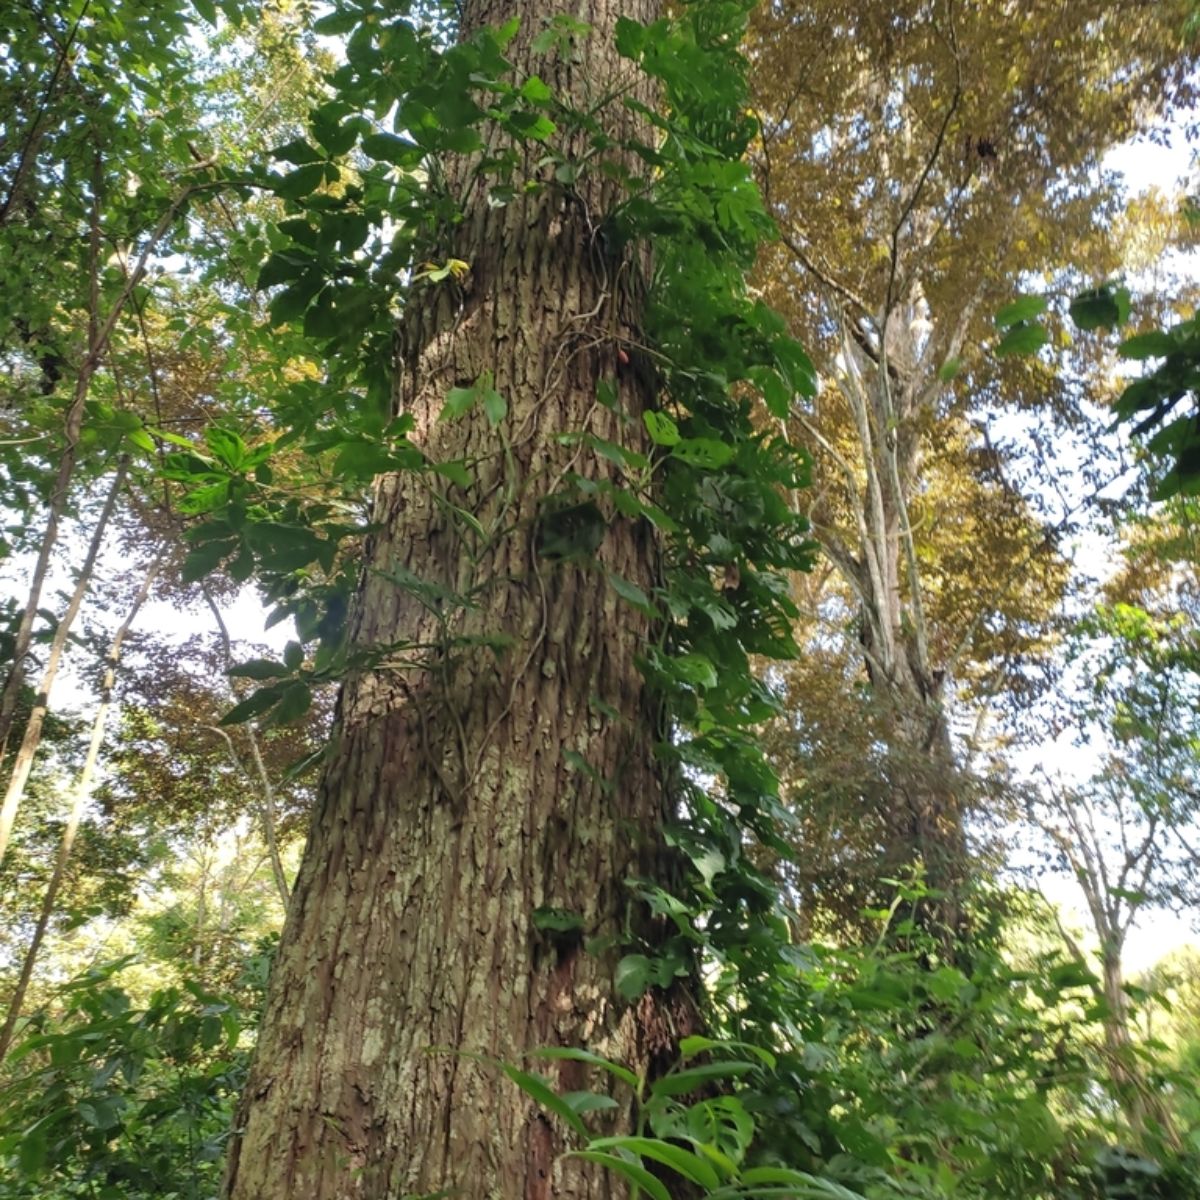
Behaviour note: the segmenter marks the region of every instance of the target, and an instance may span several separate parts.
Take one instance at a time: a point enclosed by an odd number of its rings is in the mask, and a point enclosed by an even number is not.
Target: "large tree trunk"
[[[468,182],[469,162],[447,163],[451,195],[466,195],[465,218],[446,251],[472,266],[460,295],[451,284],[427,292],[402,331],[401,405],[417,419],[414,437],[434,460],[466,459],[476,480],[466,492],[410,472],[378,481],[374,514],[382,529],[371,542],[352,635],[357,647],[393,647],[389,661],[348,680],[341,695],[335,740],[277,960],[260,1039],[231,1151],[225,1195],[236,1200],[345,1200],[451,1192],[476,1199],[615,1196],[620,1184],[577,1160],[561,1160],[563,1133],[479,1054],[518,1065],[537,1046],[582,1046],[644,1066],[669,1049],[687,1012],[663,997],[625,1004],[612,983],[619,947],[585,950],[583,940],[643,929],[625,886],[630,875],[665,875],[662,821],[668,801],[652,747],[663,732],[635,663],[652,632],[648,620],[619,601],[595,563],[649,591],[656,581],[656,548],[649,527],[612,516],[593,562],[541,558],[548,495],[565,491],[568,472],[617,481],[616,467],[560,435],[584,430],[638,447],[647,392],[611,338],[640,324],[635,270],[614,260],[593,232],[617,194],[612,182],[583,180],[576,197],[552,187],[497,209],[486,204],[487,181]],[[571,14],[596,30],[559,59],[532,55],[528,45],[553,13],[545,4],[468,0],[465,31],[520,16],[520,31],[506,55],[581,107],[630,69],[611,48],[616,17],[653,18],[654,0],[638,0],[621,13],[606,0],[589,0]],[[509,407],[497,430],[478,409],[459,421],[437,421],[449,387],[468,385],[489,371]],[[547,935],[533,921],[541,907],[567,909],[582,918],[581,935]],[[555,1062],[549,1074],[562,1090],[588,1086],[579,1064]],[[614,135],[630,134],[635,118],[618,102],[601,115]],[[619,413],[595,402],[604,379],[617,386]],[[481,536],[446,503],[469,509],[486,532]]]

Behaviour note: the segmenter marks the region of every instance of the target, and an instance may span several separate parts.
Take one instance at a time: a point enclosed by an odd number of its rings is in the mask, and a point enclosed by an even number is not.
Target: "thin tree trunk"
[[[45,525],[26,601],[15,636],[12,662],[0,696],[0,760],[6,753],[13,720],[25,677],[26,663],[32,643],[33,624],[41,601],[77,461],[84,412],[91,381],[107,341],[107,333],[103,337],[99,320],[101,231],[100,222],[101,184],[100,158],[97,153],[93,173],[93,198],[89,236],[89,301],[87,353],[77,375],[72,400],[64,421],[64,445],[49,499]],[[0,813],[0,862],[3,858],[11,826],[11,819],[6,826]]]
[[[32,631],[76,467],[85,406],[93,378],[108,347],[114,329],[133,292],[145,275],[147,264],[196,188],[192,184],[181,188],[149,234],[132,269],[127,272],[123,286],[106,313],[101,314],[101,254],[104,239],[101,224],[101,206],[103,182],[102,160],[98,150],[93,163],[93,200],[89,233],[89,282],[87,350],[76,377],[72,401],[64,423],[65,440],[47,510],[47,518],[24,609],[15,636],[12,662],[0,694],[0,758],[4,757],[25,675],[25,667],[32,641]],[[210,165],[208,159],[195,164],[197,169]],[[0,840],[0,861],[3,857],[3,840]]]
[[[0,806],[0,863],[4,859],[16,818],[40,743],[51,693],[72,628],[92,580],[96,562],[120,493],[124,485],[129,462],[128,456],[121,456],[102,509],[95,524],[84,561],[80,568],[75,587],[56,629],[36,696],[24,732],[21,744],[14,758],[4,798]]]
[[[207,892],[210,864],[209,851],[210,847],[206,839],[202,852],[193,947],[192,956],[192,967],[198,973],[204,960],[203,941],[206,932],[207,910]]]
[[[260,790],[260,802],[257,806],[259,818],[275,885],[285,912],[290,900],[290,891],[278,847],[276,832],[274,793],[256,738],[251,738],[250,743],[257,774],[257,785]],[[228,755],[235,771],[253,785],[255,781],[243,763],[228,731],[217,726],[206,726],[208,731],[224,740]]]
[[[649,592],[657,581],[655,540],[649,526],[608,513],[595,565],[538,556],[558,494],[580,504],[566,484],[570,473],[619,482],[617,467],[561,435],[583,431],[643,449],[641,413],[651,397],[641,372],[621,370],[612,331],[641,326],[635,264],[606,261],[591,232],[620,194],[600,173],[580,180],[576,197],[547,189],[496,208],[461,158],[446,163],[450,194],[464,197],[465,217],[437,256],[471,263],[464,292],[428,289],[402,332],[401,397],[425,452],[435,461],[466,460],[475,476],[472,486],[432,496],[429,478],[412,472],[380,479],[351,637],[358,649],[397,647],[393,665],[382,662],[347,681],[340,695],[334,740],[274,970],[265,1016],[232,1140],[224,1195],[232,1200],[361,1200],[437,1193],[481,1200],[589,1200],[626,1194],[622,1184],[590,1164],[564,1158],[564,1130],[506,1081],[491,1059],[522,1065],[538,1046],[584,1046],[652,1072],[694,1022],[684,995],[651,993],[630,1005],[614,989],[614,970],[630,930],[656,936],[625,881],[670,875],[661,827],[669,805],[653,744],[665,734],[635,663],[653,634],[647,617],[620,602],[601,574],[608,569]],[[654,1],[585,0],[571,15],[595,28],[557,61],[533,53],[529,45],[555,11],[541,1],[467,0],[465,30],[520,17],[519,33],[505,51],[519,73],[544,73],[567,102],[584,107],[592,87],[628,74],[612,45],[616,18],[654,19]],[[509,411],[496,429],[478,409],[458,421],[438,421],[447,390],[490,374]],[[609,1086],[577,1063],[554,1062],[546,1072],[557,1090]],[[545,906],[578,914],[581,936],[552,937],[539,929],[534,912]],[[640,117],[618,103],[597,115],[616,139],[634,132]],[[617,387],[621,416],[595,401],[604,380]],[[628,1127],[629,1101],[622,1096],[609,1127]],[[630,90],[645,104],[653,95],[638,82]],[[447,501],[471,513],[478,526],[462,520]]]
[[[110,707],[123,641],[145,602],[164,561],[160,555],[149,567],[126,618],[115,634],[108,652],[107,663],[86,757],[77,780],[73,801],[33,934],[25,955],[0,1036],[0,1062],[4,1058],[11,1044],[40,949],[56,905],[57,897],[91,790],[91,786],[104,736],[105,725]]]
[[[881,863],[883,878],[919,868],[933,893],[919,902],[913,912],[918,925],[944,943],[949,954],[966,933],[962,896],[969,869],[961,773],[956,765],[948,719],[944,706],[943,676],[931,664],[920,574],[908,516],[908,485],[919,473],[919,446],[913,434],[896,417],[897,406],[907,415],[914,384],[881,353],[876,363],[846,338],[847,390],[854,414],[870,504],[863,504],[857,524],[866,533],[859,555],[874,569],[861,572],[856,589],[863,602],[862,626],[867,676],[888,731],[891,801],[883,814],[887,843]],[[893,389],[901,393],[900,403],[894,402]],[[901,363],[913,356],[900,354]]]
[[[248,723],[242,728],[249,745],[257,779],[258,802],[256,806],[275,885],[285,911],[290,901],[290,890],[278,845],[275,794],[260,748],[257,734],[252,724]],[[224,618],[208,587],[202,584],[204,598],[215,620],[222,646],[223,662],[227,675],[233,665],[232,644]],[[254,786],[254,780],[243,765],[229,733],[218,727],[209,727],[210,731],[224,738],[234,768]]]
[[[1182,1143],[1169,1109],[1160,1095],[1151,1088],[1140,1065],[1130,1028],[1128,996],[1125,991],[1120,949],[1107,946],[1102,951],[1101,960],[1105,1007],[1103,1025],[1110,1078],[1117,1098],[1132,1132],[1141,1143],[1152,1149],[1155,1143],[1162,1142],[1176,1150],[1182,1149]]]

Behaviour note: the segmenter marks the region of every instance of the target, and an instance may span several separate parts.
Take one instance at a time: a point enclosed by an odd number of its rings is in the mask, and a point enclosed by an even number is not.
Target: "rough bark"
[[[538,1046],[581,1046],[643,1066],[668,1049],[687,1013],[682,1001],[622,1002],[612,984],[618,947],[589,953],[582,937],[551,937],[534,926],[534,909],[551,906],[579,914],[585,938],[621,936],[639,923],[625,883],[631,875],[662,876],[666,859],[660,831],[667,798],[652,749],[662,730],[635,664],[653,630],[605,584],[604,569],[649,590],[655,584],[656,548],[648,527],[612,516],[593,562],[552,561],[538,553],[550,495],[563,491],[569,473],[617,480],[614,465],[561,436],[583,430],[638,446],[646,394],[641,375],[621,366],[613,331],[638,328],[638,300],[630,263],[612,258],[594,234],[615,185],[585,181],[574,196],[554,187],[495,209],[466,161],[446,164],[451,194],[465,195],[465,217],[447,251],[472,265],[468,282],[429,291],[402,331],[401,405],[417,419],[414,437],[434,460],[466,459],[475,478],[471,488],[431,489],[429,478],[410,473],[378,481],[374,515],[381,528],[368,547],[352,637],[358,648],[391,647],[390,658],[346,682],[340,698],[335,738],[281,944],[256,1057],[235,1130],[225,1191],[230,1200],[333,1200],[450,1193],[499,1200],[622,1195],[619,1183],[590,1166],[559,1157],[566,1146],[561,1129],[525,1099],[484,1056],[523,1066]],[[605,0],[589,0],[571,14],[596,30],[557,60],[534,56],[528,46],[552,11],[538,4],[474,0],[463,11],[466,31],[519,16],[521,30],[506,56],[582,107],[627,73],[611,46],[616,17],[653,18],[653,0],[617,8]],[[478,411],[455,423],[436,420],[449,387],[469,385],[487,371],[509,406],[498,430]],[[560,1089],[608,1086],[573,1063],[553,1063],[546,1072]],[[631,132],[634,117],[621,105],[608,106],[610,133]],[[617,386],[620,414],[595,402],[602,379]],[[481,535],[450,506],[469,509],[485,532]]]

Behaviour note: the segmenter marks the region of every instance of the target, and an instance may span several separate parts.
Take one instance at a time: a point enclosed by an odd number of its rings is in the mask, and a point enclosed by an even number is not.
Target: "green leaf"
[[[291,640],[286,644],[283,655],[283,661],[289,671],[295,671],[299,669],[304,659],[303,646],[297,641]]]
[[[316,292],[320,287],[319,275],[310,271],[307,275],[279,293],[271,300],[270,307],[272,322],[276,326],[290,322],[303,315]]]
[[[928,976],[926,981],[930,994],[942,1001],[947,1002],[956,1000],[969,985],[967,978],[960,970],[948,965],[939,968]]]
[[[652,618],[658,615],[657,611],[647,595],[641,588],[620,576],[611,572],[607,576],[614,591],[635,608]]]
[[[507,1064],[501,1063],[501,1071],[544,1108],[558,1116],[572,1129],[585,1139],[588,1137],[588,1130],[580,1117],[563,1098],[554,1091],[549,1081],[542,1076],[521,1071]]]
[[[284,199],[298,200],[316,191],[325,180],[324,163],[314,163],[299,167],[294,171],[276,181],[273,190]]]
[[[621,56],[635,59],[639,57],[647,42],[648,32],[645,26],[638,22],[622,16],[618,18],[615,27],[615,45],[618,52]]]
[[[548,27],[538,34],[533,40],[531,47],[535,53],[546,53],[557,48],[561,51],[569,49],[572,38],[584,37],[592,31],[591,25],[565,13],[557,13],[550,21]]]
[[[337,337],[342,331],[343,323],[339,315],[334,309],[330,289],[325,289],[317,298],[315,303],[304,313],[303,328],[305,336],[314,339],[324,339]]]
[[[404,167],[415,167],[427,153],[413,141],[388,133],[374,133],[362,138],[361,150],[372,159]]]
[[[585,1150],[571,1152],[569,1157],[575,1157],[598,1164],[622,1176],[647,1194],[653,1200],[671,1200],[671,1196],[664,1184],[640,1165],[623,1158],[600,1151]]]
[[[586,1091],[576,1091],[562,1094],[562,1099],[574,1112],[581,1114],[591,1111],[605,1111],[619,1107],[617,1101],[605,1094]]]
[[[330,157],[336,157],[347,153],[357,141],[360,130],[365,124],[362,118],[355,118],[342,122],[341,118],[345,111],[343,105],[335,103],[323,106],[314,113],[311,126],[312,134]]]
[[[271,712],[269,720],[272,725],[284,725],[298,719],[308,711],[312,702],[312,693],[308,684],[300,680],[295,680],[286,685],[275,709]]]
[[[703,655],[696,653],[689,653],[668,660],[669,668],[680,678],[691,685],[706,688],[714,688],[718,686],[718,677],[711,661]]]
[[[782,420],[787,418],[791,410],[793,396],[792,391],[778,371],[765,367],[754,367],[749,376],[759,389],[769,412],[778,419]]]
[[[77,1111],[80,1117],[86,1125],[101,1131],[111,1130],[120,1124],[120,1112],[123,1102],[122,1097],[112,1096],[97,1096],[79,1101]]]
[[[1012,326],[1031,321],[1046,311],[1049,303],[1044,296],[1028,295],[1020,298],[999,310],[995,316],[996,327],[1006,329]]]
[[[593,1139],[589,1148],[596,1150],[623,1150],[662,1163],[691,1182],[707,1189],[714,1189],[720,1185],[721,1181],[715,1170],[705,1161],[689,1151],[665,1141],[646,1137],[625,1135]]]
[[[1099,982],[1095,974],[1084,965],[1070,960],[1052,968],[1049,973],[1049,979],[1056,989],[1063,989],[1081,987],[1095,987]]]
[[[551,90],[538,75],[531,75],[522,85],[520,89],[520,95],[530,102],[541,104],[550,101],[553,95]]]
[[[180,512],[191,515],[199,514],[212,511],[224,505],[229,497],[229,480],[223,480],[219,482],[192,489],[176,503]]]
[[[701,1090],[714,1080],[740,1077],[760,1068],[758,1064],[744,1060],[731,1060],[704,1064],[667,1074],[654,1082],[650,1090],[654,1095],[673,1096]]]
[[[861,1200],[850,1192],[831,1181],[823,1180],[804,1172],[782,1167],[750,1167],[740,1173],[740,1182],[749,1187],[756,1188],[764,1186],[777,1185],[798,1189],[795,1193],[791,1191],[776,1194],[828,1198],[843,1197],[847,1200]]]
[[[1124,341],[1117,351],[1122,358],[1137,361],[1168,356],[1176,349],[1175,343],[1169,335],[1162,331],[1155,330],[1133,336]]]
[[[233,471],[239,470],[245,461],[247,448],[241,437],[234,432],[220,427],[210,427],[205,434],[205,442],[215,458]]]
[[[271,156],[275,159],[299,166],[322,161],[324,156],[304,138],[297,138],[271,151]]]
[[[444,462],[431,464],[429,469],[447,479],[452,483],[464,490],[468,489],[472,483],[472,478],[463,460],[451,460]]]
[[[1012,326],[995,348],[996,357],[1025,356],[1034,354],[1049,342],[1049,335],[1041,325],[1022,322]]]
[[[619,399],[617,390],[612,381],[607,379],[602,379],[597,383],[596,401],[611,411],[617,411]]]
[[[181,568],[181,577],[184,583],[196,582],[215,570],[224,557],[234,549],[234,544],[226,540],[207,542],[193,548],[187,555]]]
[[[680,435],[675,421],[668,415],[662,412],[648,410],[643,413],[643,421],[653,442],[658,445],[669,447],[676,446],[680,441]]]
[[[648,957],[642,954],[631,954],[625,956],[618,962],[615,973],[615,985],[620,995],[628,1001],[636,1000],[649,989],[656,977],[657,973],[653,963]]]
[[[363,19],[363,11],[347,8],[338,8],[317,20],[313,26],[314,32],[323,35],[339,35],[348,33],[355,29]]]
[[[508,124],[518,135],[524,138],[545,142],[558,130],[555,123],[543,114],[515,112],[509,117]]]
[[[938,374],[939,380],[943,382],[950,382],[959,374],[962,365],[960,357],[953,357],[946,360],[939,369]]]
[[[588,1064],[603,1070],[634,1088],[639,1087],[639,1080],[636,1074],[628,1068],[593,1052],[574,1047],[544,1047],[533,1052],[536,1057],[554,1060],[566,1060]]]
[[[454,387],[449,390],[446,400],[439,414],[438,421],[452,421],[465,416],[480,398],[480,393],[476,385],[468,388]]]
[[[502,24],[494,28],[491,33],[499,50],[504,50],[512,41],[520,29],[520,17],[514,16]]]
[[[483,149],[485,143],[478,130],[470,126],[446,130],[442,137],[442,144],[445,149],[462,154],[468,154]]]
[[[685,1060],[710,1051],[735,1049],[747,1051],[755,1056],[763,1065],[773,1069],[776,1062],[775,1055],[765,1049],[746,1042],[715,1039],[700,1035],[694,1035],[680,1039],[679,1048],[681,1056]]]
[[[532,921],[535,928],[542,931],[561,933],[575,932],[583,928],[583,918],[577,913],[565,909],[542,906],[533,910]]]
[[[264,659],[254,659],[230,668],[229,675],[234,677],[250,679],[256,681],[287,677],[291,673],[288,667],[283,664]]]
[[[37,1126],[24,1131],[17,1143],[17,1163],[23,1177],[27,1179],[36,1178],[44,1169],[48,1161],[47,1146],[47,1130],[45,1122],[39,1122]]]
[[[236,705],[220,719],[219,725],[231,725],[243,723],[253,717],[265,712],[276,704],[280,697],[281,689],[279,684],[258,689],[247,698]]]
[[[679,441],[673,448],[671,456],[696,467],[714,470],[726,465],[734,458],[734,449],[725,443],[712,438],[687,438]]]
[[[489,387],[482,392],[482,403],[485,414],[490,424],[497,426],[505,419],[508,409],[507,399],[493,388]]]
[[[1128,290],[1122,287],[1113,288],[1106,286],[1083,292],[1072,300],[1069,310],[1072,320],[1080,330],[1089,331],[1101,328],[1116,328],[1128,318],[1130,303]]]

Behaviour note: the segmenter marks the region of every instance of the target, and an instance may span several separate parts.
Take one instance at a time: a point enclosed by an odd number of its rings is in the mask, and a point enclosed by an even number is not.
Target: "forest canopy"
[[[461,0],[69,0],[0,10],[0,1200],[285,1200],[821,1198],[825,1200],[1200,1199],[1200,557],[1200,338],[1195,310],[1200,13],[1191,0],[826,2]]]

